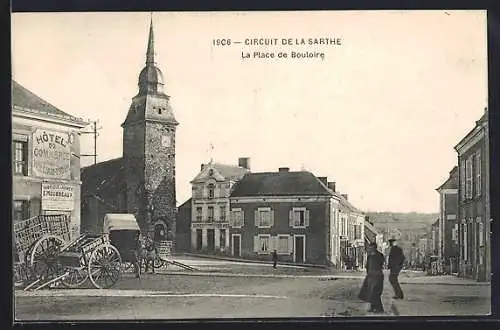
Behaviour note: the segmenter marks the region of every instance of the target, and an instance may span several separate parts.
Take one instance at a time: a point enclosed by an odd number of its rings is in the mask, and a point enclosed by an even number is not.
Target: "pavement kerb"
[[[364,279],[365,275],[297,275],[275,274],[255,274],[233,273],[221,273],[199,272],[187,272],[168,271],[164,272],[158,272],[155,274],[168,275],[198,276],[223,277],[240,277],[275,278],[301,278],[322,279],[326,280],[347,279],[360,280]],[[411,280],[400,280],[399,284],[424,285],[440,285],[463,286],[489,286],[491,283],[477,282],[470,282],[454,281],[450,282],[438,281],[430,281],[427,278],[427,281]]]
[[[190,253],[179,253],[173,257],[180,256],[184,256],[201,258],[208,259],[222,260],[238,262],[242,263],[255,264],[272,264],[272,262],[263,260],[255,260],[238,258],[234,258],[214,255],[209,255]],[[306,264],[299,264],[284,262],[279,262],[279,264],[299,268],[315,268],[328,269],[329,267],[324,265]]]

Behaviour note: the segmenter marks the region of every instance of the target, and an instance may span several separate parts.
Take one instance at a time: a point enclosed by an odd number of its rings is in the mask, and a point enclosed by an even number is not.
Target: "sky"
[[[321,11],[317,12],[153,12],[156,61],[165,78],[165,88],[179,124],[176,135],[176,184],[178,204],[183,203],[191,194],[190,180],[196,176],[201,164],[210,161],[237,165],[238,157],[250,157],[252,172],[276,171],[280,167],[289,167],[291,171],[305,169],[336,183],[338,191],[348,194],[350,202],[364,211],[439,212],[439,196],[435,189],[446,180],[457,159],[454,147],[474,126],[487,105],[486,11]],[[122,124],[132,99],[137,93],[138,76],[144,64],[151,13],[141,12],[108,13],[12,13],[12,71],[14,80],[65,112],[89,120],[98,120],[100,128],[97,147],[98,162],[122,156]],[[340,45],[282,45],[282,39],[306,40],[319,38],[340,39]],[[278,38],[278,44],[269,46],[245,45],[246,38]],[[324,58],[290,58],[292,52],[324,53]],[[93,139],[88,135],[82,138],[82,153],[93,153]],[[213,39],[232,39],[230,46],[213,46]],[[253,58],[253,52],[274,53],[275,58]],[[93,158],[82,158],[82,166],[91,165]],[[279,52],[288,54],[288,58],[277,58]],[[248,52],[252,58],[241,58]]]

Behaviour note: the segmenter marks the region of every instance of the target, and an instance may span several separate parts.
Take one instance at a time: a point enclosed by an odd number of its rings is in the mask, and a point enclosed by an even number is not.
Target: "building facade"
[[[231,254],[235,256],[263,260],[270,260],[272,251],[276,250],[280,261],[302,264],[318,264],[336,266],[340,266],[340,251],[338,231],[339,207],[339,199],[315,176],[309,172],[290,172],[288,168],[280,168],[278,172],[248,173],[236,184],[230,197],[231,217],[230,227],[231,235],[230,240]]]
[[[191,182],[192,188],[190,226],[189,230],[190,238],[191,250],[204,252],[215,253],[230,254],[230,222],[229,218],[230,202],[229,197],[234,186],[244,175],[250,171],[250,162],[249,158],[239,158],[237,166],[214,163],[202,164],[200,171]]]
[[[176,220],[176,252],[189,252],[191,249],[191,233],[192,211],[192,198],[190,198],[178,207],[178,212]]]
[[[12,218],[14,222],[23,220],[43,214],[66,214],[70,217],[71,237],[80,235],[80,146],[79,131],[88,124],[83,120],[67,114],[36,95],[16,82],[12,80],[12,155],[13,199]]]
[[[338,236],[341,259],[340,257],[340,267],[346,269],[360,269],[364,268],[366,256],[365,253],[365,238],[364,231],[365,215],[358,209],[353,206],[348,200],[348,194],[341,194],[336,191],[336,182],[328,182],[326,177],[319,177],[320,181],[327,187],[330,193],[338,198],[339,202],[339,223]]]
[[[130,213],[135,215],[142,232],[156,241],[175,241],[177,208],[176,204],[175,163],[176,129],[178,124],[170,104],[170,97],[164,91],[164,81],[162,71],[157,67],[155,59],[153,26],[151,21],[147,46],[145,66],[139,74],[137,95],[133,97],[130,108],[122,125],[123,131],[123,157],[99,163],[82,169],[82,215],[86,231],[98,232],[102,230],[103,218],[106,213]]]
[[[438,243],[439,247],[438,254],[439,259],[442,263],[446,273],[456,273],[458,270],[458,259],[459,255],[458,244],[458,227],[459,225],[457,220],[458,204],[458,167],[454,167],[450,172],[448,178],[440,187],[436,189],[440,196],[440,212],[438,232],[439,236]]]
[[[458,156],[459,178],[458,194],[459,252],[460,256],[459,265],[459,276],[475,279],[479,281],[491,281],[490,225],[489,174],[489,146],[488,113],[486,109],[484,113],[475,126],[455,147]]]

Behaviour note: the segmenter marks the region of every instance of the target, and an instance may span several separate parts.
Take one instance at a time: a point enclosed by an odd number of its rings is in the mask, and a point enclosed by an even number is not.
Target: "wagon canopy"
[[[132,214],[106,214],[104,218],[104,224],[103,229],[104,233],[109,233],[112,231],[122,230],[141,231],[137,223],[135,216]]]

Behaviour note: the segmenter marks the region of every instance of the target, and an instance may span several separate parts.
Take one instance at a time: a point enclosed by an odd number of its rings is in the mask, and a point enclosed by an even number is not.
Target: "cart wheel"
[[[36,277],[49,278],[47,277],[58,275],[60,268],[58,262],[58,258],[60,250],[65,243],[63,239],[54,235],[48,235],[43,237],[34,244],[29,257],[29,264]]]
[[[121,258],[118,250],[110,244],[105,244],[97,247],[90,256],[88,268],[89,277],[93,285],[97,288],[106,289],[112,287],[117,282],[120,277],[122,269],[121,266]]]
[[[153,261],[153,268],[157,269],[163,267],[165,263],[165,261],[159,258],[155,258]]]
[[[80,286],[84,283],[85,283],[89,276],[86,267],[78,267],[80,268],[66,269],[69,273],[66,277],[64,277],[61,281],[64,286],[68,288],[75,288]]]

